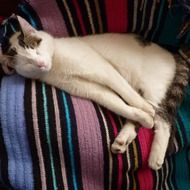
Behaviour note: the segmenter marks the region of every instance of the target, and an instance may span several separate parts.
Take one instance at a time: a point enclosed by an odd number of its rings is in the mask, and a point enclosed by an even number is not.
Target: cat
[[[175,110],[181,101],[184,93],[184,88],[188,82],[188,71],[185,63],[179,67],[173,55],[166,50],[155,44],[143,45],[136,35],[132,34],[103,34],[91,35],[83,37],[55,38],[49,34],[43,31],[37,31],[30,26],[27,29],[26,23],[22,18],[17,17],[21,26],[21,30],[12,35],[6,48],[2,49],[3,53],[0,57],[0,62],[8,72],[8,67],[12,68],[19,74],[25,77],[39,80],[63,90],[73,95],[92,100],[119,115],[124,117],[128,120],[121,130],[111,146],[112,153],[124,153],[127,147],[135,138],[137,134],[136,130],[137,122],[145,127],[150,128],[154,127],[154,137],[148,162],[150,168],[157,170],[161,168],[163,164],[171,133],[175,113],[168,110]],[[167,100],[174,100],[171,104],[167,104]]]

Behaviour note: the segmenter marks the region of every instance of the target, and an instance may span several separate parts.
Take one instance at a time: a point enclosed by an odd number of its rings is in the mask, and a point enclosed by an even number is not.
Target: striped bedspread
[[[177,131],[174,141],[175,152],[167,157],[161,170],[155,171],[148,168],[147,161],[153,136],[152,131],[141,127],[137,138],[128,148],[125,154],[114,155],[110,151],[110,146],[125,120],[91,101],[72,96],[51,86],[32,80],[27,80],[17,75],[1,76],[0,85],[0,189],[29,190],[98,190],[123,190],[127,189],[142,190],[190,190],[190,91],[190,87],[187,88],[186,96],[178,112],[176,123]],[[39,29],[44,29],[57,36],[67,36],[106,32],[138,32],[145,37],[173,50],[177,48],[182,44],[188,44],[190,33],[186,33],[181,39],[176,37],[180,31],[183,18],[182,12],[174,10],[176,7],[168,9],[167,1],[163,0],[142,1],[134,0],[80,0],[30,0],[30,5],[25,1],[18,6],[17,13],[28,20],[32,25]],[[6,26],[6,31],[10,33],[12,27]]]

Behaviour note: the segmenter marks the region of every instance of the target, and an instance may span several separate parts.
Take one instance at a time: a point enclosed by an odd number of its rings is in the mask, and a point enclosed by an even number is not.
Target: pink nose
[[[45,63],[42,61],[38,61],[36,64],[37,66],[41,68],[41,67],[45,67]]]

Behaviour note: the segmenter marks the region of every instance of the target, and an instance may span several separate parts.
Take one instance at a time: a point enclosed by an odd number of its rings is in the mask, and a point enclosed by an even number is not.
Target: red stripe
[[[126,32],[128,28],[128,16],[127,18],[128,12],[128,1],[126,0],[118,0],[120,1],[114,0],[105,0],[105,4],[107,17],[108,31],[109,32]]]
[[[138,190],[153,190],[153,178],[151,169],[147,168],[143,168],[139,170],[138,173],[138,177],[139,185],[140,189]]]
[[[82,15],[80,11],[80,8],[78,2],[80,1],[76,0],[73,0],[73,3],[76,9],[77,14],[80,24],[83,36],[84,35],[86,35],[87,34],[83,20]]]
[[[0,16],[0,25],[4,19],[4,17]]]
[[[117,155],[118,165],[118,177],[117,190],[121,190],[122,184],[122,178],[123,168],[123,164],[122,155],[120,154]],[[115,122],[111,114],[109,113],[111,112],[107,112],[109,118],[113,127],[114,135],[114,137],[116,137],[118,133],[118,130]]]
[[[138,175],[139,184],[140,190],[152,190],[153,188],[153,177],[151,169],[149,168],[147,163],[149,154],[150,152],[152,142],[153,138],[153,134],[152,130],[147,129],[143,128],[140,128],[138,134],[138,138],[141,150],[142,164],[142,168],[139,170]]]

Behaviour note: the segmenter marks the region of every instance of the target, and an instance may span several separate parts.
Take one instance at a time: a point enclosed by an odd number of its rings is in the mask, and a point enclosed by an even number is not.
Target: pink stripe
[[[141,150],[142,162],[142,167],[139,171],[138,174],[138,178],[140,186],[140,190],[152,190],[153,188],[153,177],[151,169],[149,168],[147,163],[150,151],[153,138],[153,134],[152,130],[147,129],[143,128],[140,128],[138,134],[138,138]]]
[[[85,35],[87,34],[84,24],[83,19],[81,14],[80,9],[78,2],[80,1],[77,0],[73,0],[73,3],[76,9],[77,14],[80,24],[80,26],[82,30],[82,34]]]
[[[118,161],[118,183],[117,190],[120,190],[122,186],[122,178],[123,168],[123,164],[122,155],[120,154],[119,153],[117,157]],[[110,120],[113,127],[114,135],[114,137],[116,137],[118,133],[117,127],[115,122],[112,116],[108,110],[107,113],[107,114]]]
[[[60,120],[60,114],[58,104],[56,93],[56,90],[53,86],[52,88],[53,100],[55,111],[55,119],[56,129],[58,145],[60,159],[61,167],[62,177],[64,185],[64,189],[67,190],[68,190],[67,178],[66,175],[64,157],[62,142],[62,132]]]
[[[91,102],[83,99],[72,97],[72,100],[75,112],[77,124],[79,147],[80,154],[81,168],[83,187],[84,190],[89,190],[93,189],[98,190],[103,190],[104,186],[104,172],[103,170],[104,166],[103,153],[102,140],[99,122],[97,117],[96,112]]]
[[[37,109],[36,92],[36,88],[35,81],[32,81],[32,111],[33,123],[34,133],[36,145],[38,157],[39,159],[40,173],[42,185],[42,190],[46,190],[47,189],[46,184],[46,176],[44,162],[42,151],[41,143],[40,139],[39,130],[38,122]]]
[[[118,0],[120,1],[114,0],[105,0],[105,4],[107,17],[108,31],[109,32],[126,32],[128,28],[128,17],[127,19],[128,11],[127,7],[128,3],[127,0]]]
[[[30,3],[33,7],[39,16],[41,20],[44,30],[48,32],[53,35],[60,37],[61,36],[68,36],[67,27],[66,29],[65,22],[55,0],[30,0]]]

